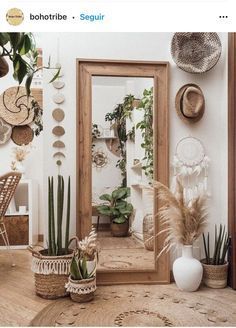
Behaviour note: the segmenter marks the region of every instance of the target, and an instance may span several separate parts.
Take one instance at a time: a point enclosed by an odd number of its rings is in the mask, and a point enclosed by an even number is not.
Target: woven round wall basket
[[[65,290],[65,285],[68,281],[68,278],[70,270],[70,264],[73,256],[73,252],[74,251],[70,250],[70,254],[66,255],[58,256],[50,256],[46,255],[48,250],[35,251],[30,245],[28,249],[32,254],[32,270],[34,273],[36,294],[41,297],[47,299],[55,299],[67,296],[70,294]]]
[[[21,146],[22,145],[27,145],[32,141],[34,137],[34,133],[30,126],[24,125],[26,126],[17,126],[13,127],[12,132],[11,138],[13,142],[17,145]]]
[[[206,286],[212,288],[217,289],[224,288],[227,286],[228,268],[228,262],[222,265],[208,265],[205,260],[202,260],[203,270],[203,281]]]
[[[220,39],[217,33],[175,33],[172,39],[171,46],[171,54],[174,61],[178,67],[187,72],[192,73],[203,73],[208,71],[214,67],[217,63],[221,55],[222,47]]]
[[[143,233],[144,245],[147,250],[153,251],[154,249],[154,228],[153,215],[151,214],[146,214],[143,220]]]
[[[70,277],[69,276],[69,280],[66,285],[66,289],[70,294],[71,299],[76,302],[81,303],[83,303],[91,301],[94,297],[94,293],[96,289],[96,277],[93,277],[89,279],[78,280],[74,280]]]

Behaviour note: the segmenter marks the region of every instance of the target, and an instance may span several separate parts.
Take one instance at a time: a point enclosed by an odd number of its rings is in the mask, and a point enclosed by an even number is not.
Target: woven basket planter
[[[28,248],[31,252],[33,257],[32,262],[32,270],[34,273],[36,294],[41,297],[47,299],[55,299],[67,296],[70,294],[65,290],[65,285],[68,280],[69,273],[70,269],[70,264],[73,256],[73,252],[74,251],[70,250],[70,254],[66,255],[58,256],[50,256],[46,255],[48,250],[35,251],[30,247]]]
[[[154,249],[154,228],[153,215],[151,214],[146,214],[143,220],[143,233],[144,245],[147,250],[153,251]]]
[[[94,297],[94,293],[96,289],[96,277],[90,278],[91,279],[78,280],[74,280],[69,277],[69,281],[68,282],[65,286],[66,286],[66,291],[70,293],[70,296],[72,300],[79,303],[83,303],[91,301]]]
[[[226,263],[222,265],[209,265],[205,263],[205,260],[202,260],[203,270],[203,281],[206,286],[214,289],[225,288],[227,285],[228,267],[228,263]]]

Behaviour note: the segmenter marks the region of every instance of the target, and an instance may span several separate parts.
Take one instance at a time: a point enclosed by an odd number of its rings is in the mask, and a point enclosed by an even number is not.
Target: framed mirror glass
[[[163,282],[169,282],[169,265],[168,256],[164,253],[157,261],[157,256],[162,247],[164,236],[158,235],[160,228],[157,217],[158,204],[155,192],[151,185],[153,178],[168,185],[168,115],[167,104],[168,82],[168,63],[142,62],[131,62],[78,60],[77,65],[78,78],[77,95],[77,195],[77,235],[81,238],[88,234],[92,225],[96,228],[98,237],[99,250],[99,259],[97,277],[98,283]]]

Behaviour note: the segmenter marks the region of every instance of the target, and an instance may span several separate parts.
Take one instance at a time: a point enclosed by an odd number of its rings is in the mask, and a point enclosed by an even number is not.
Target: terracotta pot
[[[212,288],[217,289],[224,288],[227,286],[228,266],[228,262],[222,265],[214,265],[206,264],[206,260],[202,260],[203,270],[203,281],[206,286]]]
[[[111,232],[114,237],[126,237],[128,235],[129,227],[129,221],[127,220],[123,223],[117,223],[111,222]]]
[[[4,57],[1,57],[0,55],[0,78],[1,78],[8,74],[9,70],[9,66],[7,62]]]

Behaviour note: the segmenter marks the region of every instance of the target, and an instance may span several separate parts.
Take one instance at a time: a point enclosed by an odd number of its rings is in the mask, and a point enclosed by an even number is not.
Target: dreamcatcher
[[[173,162],[173,167],[174,173],[172,185],[172,191],[175,191],[177,178],[180,180],[184,188],[184,198],[186,202],[188,202],[201,194],[208,194],[208,173],[210,160],[208,156],[206,156],[204,147],[201,141],[194,137],[185,137],[179,141],[176,147],[175,154]]]

